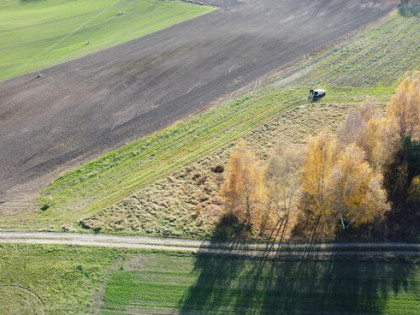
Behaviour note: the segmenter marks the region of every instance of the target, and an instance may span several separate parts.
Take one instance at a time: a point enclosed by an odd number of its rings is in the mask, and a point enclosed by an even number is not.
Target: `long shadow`
[[[181,314],[375,314],[392,313],[397,309],[402,314],[416,314],[416,308],[419,303],[419,262],[418,257],[372,254],[362,256],[349,253],[343,256],[342,249],[336,248],[327,256],[316,255],[312,246],[305,249],[300,256],[283,256],[280,248],[276,257],[269,254],[252,258],[198,254],[194,271],[200,273],[197,280],[180,302]],[[220,229],[217,235],[216,239],[220,240]],[[231,248],[235,248],[237,243],[233,243]],[[267,246],[277,246],[273,242]],[[392,303],[386,303],[392,299]]]
[[[244,269],[244,260],[240,257],[233,256],[227,257],[223,257],[216,255],[212,255],[205,253],[199,253],[195,264],[194,269],[200,273],[198,278],[194,286],[190,288],[188,294],[180,303],[181,313],[197,313],[202,314],[215,313],[219,313],[227,306],[230,293],[229,289]],[[230,247],[232,250],[236,249],[243,240],[243,232],[236,227],[237,222],[234,218],[224,217],[221,221],[215,231],[211,241],[215,243],[222,241],[228,241],[232,242]]]
[[[276,278],[262,286],[266,292],[261,310],[265,313],[282,314],[309,313],[332,314],[382,314],[387,306],[386,303],[390,296],[397,295],[402,291],[417,291],[415,280],[411,277],[417,263],[407,259],[375,257],[342,256],[337,252],[327,259],[308,257],[299,261],[273,261],[268,278]]]

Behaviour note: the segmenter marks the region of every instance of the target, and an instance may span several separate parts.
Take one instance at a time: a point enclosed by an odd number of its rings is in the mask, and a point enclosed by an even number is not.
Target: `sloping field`
[[[393,1],[304,0],[300,1],[288,0],[244,0],[227,2],[209,1],[210,4],[224,3],[223,7],[211,13],[139,39],[86,57],[43,70],[41,78],[35,79],[36,73],[0,83],[0,148],[0,191],[3,196],[2,212],[14,213],[15,209],[8,206],[26,197],[30,191],[37,191],[42,182],[21,188],[17,185],[27,183],[55,170],[59,171],[76,161],[87,160],[97,155],[162,128],[187,115],[205,107],[270,71],[385,15],[393,8]],[[131,190],[138,188],[138,183],[131,183]],[[84,203],[71,208],[86,207]],[[303,96],[306,92],[302,90],[296,93]]]
[[[0,6],[0,81],[25,73],[37,71],[49,66],[123,43],[211,11],[213,8],[205,6],[198,6],[179,1],[138,0],[134,1],[109,0],[95,1],[79,0],[75,1],[57,0],[40,1],[28,0],[18,0],[6,1],[2,0]]]
[[[180,205],[164,196],[177,174],[173,173],[186,165],[208,156],[215,163],[205,166],[209,169],[219,163],[223,163],[223,159],[213,159],[210,153],[227,148],[239,138],[259,128],[251,142],[258,143],[260,138],[271,137],[266,144],[273,143],[273,139],[281,134],[301,134],[295,141],[302,142],[305,128],[315,131],[314,125],[336,124],[346,111],[346,106],[353,108],[367,99],[383,103],[387,102],[394,90],[394,86],[382,86],[380,82],[393,83],[407,70],[416,68],[420,62],[420,54],[416,54],[418,46],[412,44],[420,38],[420,23],[417,17],[405,18],[394,12],[393,14],[350,40],[310,56],[276,75],[273,85],[221,106],[187,122],[179,124],[129,145],[81,167],[57,179],[44,191],[45,197],[40,201],[39,206],[48,205],[46,212],[39,211],[36,215],[2,217],[0,224],[3,228],[35,229],[50,227],[57,229],[65,225],[75,228],[79,219],[88,219],[89,226],[139,234],[168,235],[195,238],[211,235],[213,225],[203,224],[202,219],[195,216],[194,205]],[[295,86],[305,79],[302,63],[310,63],[315,72],[329,74],[325,84],[328,89],[328,95],[317,112],[319,117],[309,116],[320,123],[299,118],[299,112],[294,112],[293,119],[287,122],[287,114],[282,116],[288,108],[306,104],[306,92],[311,83],[306,81],[307,86],[291,88],[283,85]],[[154,192],[144,191],[114,207],[110,207],[94,215],[97,211],[118,201],[157,180],[169,175],[173,177],[155,185]],[[399,57],[406,62],[395,61],[395,55],[384,54],[373,60],[380,43],[386,43],[400,52]],[[363,75],[372,81],[368,83],[357,80],[363,74],[355,69],[359,63],[370,60]],[[342,67],[348,68],[348,74],[338,71],[335,62],[325,63],[326,58],[338,59]],[[326,120],[326,111],[333,107],[343,109]],[[189,190],[188,199],[198,201],[201,196],[195,197]],[[316,79],[316,75],[310,71],[305,74]],[[172,197],[177,198],[179,193],[171,191]],[[286,132],[282,126],[289,126],[290,130]],[[301,114],[306,113],[309,108],[301,110]],[[153,198],[153,204],[149,203],[147,198]],[[397,29],[401,36],[392,32]],[[356,89],[350,85],[360,85]],[[274,131],[267,132],[275,126]],[[179,190],[185,191],[185,186]]]

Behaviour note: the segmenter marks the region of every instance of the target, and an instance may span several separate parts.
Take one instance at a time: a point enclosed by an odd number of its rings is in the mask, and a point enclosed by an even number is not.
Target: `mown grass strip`
[[[130,255],[120,250],[62,246],[34,245],[12,245],[0,244],[0,314],[44,314],[43,309],[46,314],[84,314],[93,313],[93,296],[98,292],[100,285],[105,285],[110,266]],[[33,292],[39,297],[41,306],[37,310],[33,308],[36,301],[34,295],[27,292]]]
[[[0,313],[4,314],[20,312],[29,313],[28,304],[20,303],[22,297],[26,297],[28,303],[35,302],[27,298],[34,297],[29,293],[23,296],[24,292],[35,292],[41,300],[47,314],[85,314],[97,312],[102,298],[100,287],[106,288],[103,298],[102,314],[118,314],[130,310],[145,314],[150,310],[159,310],[184,313],[207,314],[258,314],[331,313],[419,314],[420,300],[418,293],[420,286],[420,267],[415,259],[397,257],[377,258],[336,257],[328,260],[266,260],[262,258],[247,258],[184,254],[173,252],[161,252],[49,245],[21,245],[1,244],[0,249],[0,283]]]

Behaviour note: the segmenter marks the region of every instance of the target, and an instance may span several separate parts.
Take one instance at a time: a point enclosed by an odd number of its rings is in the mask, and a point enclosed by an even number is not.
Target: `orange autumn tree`
[[[226,205],[227,211],[237,217],[240,222],[251,227],[259,233],[263,233],[265,228],[264,220],[267,218],[266,209],[266,191],[264,183],[263,171],[257,158],[247,147],[245,143],[241,142],[237,147],[232,150],[227,165],[227,174],[221,187],[220,194]]]
[[[366,159],[374,170],[381,171],[385,167],[393,162],[395,153],[398,150],[399,140],[395,133],[392,119],[383,116],[377,105],[367,103],[358,110],[350,113],[347,117],[339,131],[338,136],[339,144],[341,148],[351,144],[355,144],[364,151],[366,155]]]

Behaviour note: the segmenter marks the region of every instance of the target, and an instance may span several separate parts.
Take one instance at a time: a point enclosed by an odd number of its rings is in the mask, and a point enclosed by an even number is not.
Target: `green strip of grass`
[[[82,56],[129,41],[214,10],[211,6],[194,5],[179,1],[139,0],[130,1],[118,0],[103,0],[99,1],[79,0],[70,1],[62,0],[46,0],[40,1],[16,0],[6,1],[2,0],[0,6],[0,81],[25,73],[36,71],[45,67]]]
[[[196,257],[188,256],[171,256],[167,254],[149,254],[144,258],[145,264],[141,271],[124,270],[117,273],[109,280],[104,297],[104,314],[119,314],[128,309],[147,313],[147,310],[163,310],[197,314],[293,314],[297,313],[326,314],[353,313],[362,314],[417,314],[420,310],[420,299],[417,293],[420,285],[420,270],[418,264],[412,261],[383,259],[361,260],[354,257],[339,257],[326,261],[313,260],[273,261],[265,261],[261,259],[252,259],[217,257],[205,255]]]

